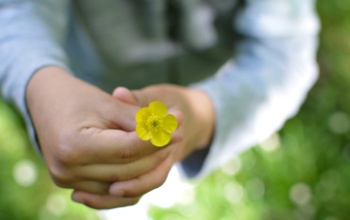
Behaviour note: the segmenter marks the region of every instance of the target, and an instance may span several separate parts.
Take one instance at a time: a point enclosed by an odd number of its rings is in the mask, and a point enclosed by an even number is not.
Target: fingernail
[[[80,195],[74,194],[72,196],[72,200],[76,202],[84,204],[86,202],[80,197],[78,196]]]
[[[110,194],[114,196],[124,196],[125,194],[125,192],[124,191],[117,188],[118,187],[113,187],[113,185],[110,190]]]

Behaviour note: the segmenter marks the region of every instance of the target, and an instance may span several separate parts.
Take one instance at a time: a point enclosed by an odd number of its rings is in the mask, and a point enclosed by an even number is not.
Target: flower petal
[[[156,133],[153,133],[152,136],[151,140],[152,144],[158,147],[160,147],[164,146],[170,142],[171,138],[171,134],[165,131],[161,130]]]
[[[155,102],[150,103],[149,108],[153,115],[154,114],[156,116],[160,117],[164,117],[167,112],[167,108],[164,103],[157,101],[153,101]]]
[[[174,115],[170,114],[166,115],[163,119],[163,128],[166,132],[171,133],[175,131],[178,125],[177,120]]]
[[[139,123],[143,122],[146,123],[148,119],[151,115],[152,114],[149,108],[148,107],[144,107],[139,110],[138,111],[135,117],[136,122]]]
[[[144,141],[151,139],[152,135],[151,131],[150,131],[146,125],[146,123],[141,123],[143,122],[139,123],[138,123],[136,127],[136,132],[139,137],[143,140],[146,140]]]

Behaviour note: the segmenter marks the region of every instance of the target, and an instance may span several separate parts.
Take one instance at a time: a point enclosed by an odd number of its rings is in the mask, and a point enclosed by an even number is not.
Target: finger
[[[76,167],[73,172],[75,173],[78,178],[104,182],[110,182],[123,181],[131,179],[141,175],[153,169],[167,158],[174,147],[174,145],[171,145],[156,152],[133,162],[125,164],[96,164]]]
[[[108,194],[109,192],[109,188],[111,184],[111,183],[102,182],[96,181],[79,181],[73,183],[65,184],[59,183],[61,184],[56,184],[60,187],[65,188],[78,190],[92,193],[101,194]]]
[[[132,105],[138,105],[138,103],[137,101],[130,90],[124,87],[118,87],[113,91],[112,96],[115,98],[119,99],[119,100]]]
[[[112,128],[115,129],[119,129],[127,131],[134,131],[136,126],[135,116],[140,107],[136,105],[131,105],[114,98],[111,96],[107,96],[101,100],[100,99],[101,105],[97,106],[99,115],[95,115],[102,121],[101,128],[104,129]]]
[[[145,90],[135,90],[131,91],[128,89],[124,87],[118,87],[113,91],[112,96],[115,98],[119,99],[119,100],[132,105],[137,105],[143,107],[147,107],[151,102],[155,101],[159,101],[157,96],[158,92],[149,93],[148,91],[146,94]]]
[[[112,195],[121,195],[125,197],[133,197],[142,195],[148,192],[161,186],[165,181],[174,161],[176,148],[175,149],[164,162],[159,165],[154,169],[149,172],[138,177],[127,181],[120,182],[116,182],[111,185],[109,192]]]
[[[139,106],[143,107],[147,107],[151,102],[155,101],[159,101],[157,97],[153,97],[156,95],[153,95],[158,93],[145,93],[145,90],[134,90],[130,93],[132,93],[133,99],[137,102]]]
[[[126,132],[119,130],[103,130],[95,128],[89,128],[82,131],[82,139],[85,144],[78,144],[79,157],[79,164],[92,164],[96,163],[109,164],[129,163],[151,154],[162,149],[153,145],[150,141],[142,141],[135,132]],[[167,147],[182,140],[182,134],[178,129],[170,135],[172,135],[171,141],[164,147]]]
[[[177,103],[179,97],[183,97],[183,99],[185,89],[181,87],[172,85],[159,85],[161,86],[151,87],[147,87],[143,89],[139,90],[135,90],[131,91],[131,92],[133,96],[134,100],[136,100],[139,106],[144,107],[148,106],[150,102],[157,101],[162,101],[166,100],[166,104],[169,109],[173,106],[175,106],[179,103]]]
[[[170,114],[174,115],[177,120],[178,124],[177,128],[179,128],[181,125],[183,121],[183,113],[181,111],[177,110],[170,110],[169,109],[168,114]]]
[[[120,197],[112,196],[108,194],[97,194],[81,191],[74,191],[72,194],[72,200],[78,202],[78,203],[82,203],[89,207],[96,209],[108,209],[127,206],[134,205],[138,202],[141,197],[137,197],[129,198]]]

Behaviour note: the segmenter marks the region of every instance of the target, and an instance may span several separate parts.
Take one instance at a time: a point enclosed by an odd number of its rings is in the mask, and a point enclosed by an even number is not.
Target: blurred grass
[[[162,209],[154,206],[150,208],[149,214],[155,220],[179,220],[183,219],[218,220],[234,219],[245,220],[295,220],[319,219],[324,220],[342,220],[349,219],[350,191],[348,184],[350,180],[350,132],[341,133],[349,125],[350,101],[350,0],[318,0],[317,8],[322,21],[322,28],[318,58],[321,73],[317,84],[310,92],[298,115],[288,121],[279,133],[280,145],[274,152],[268,152],[258,145],[242,154],[233,165],[241,164],[239,171],[233,175],[225,173],[225,169],[220,169],[210,175],[194,189],[195,200],[185,205],[179,203],[169,209]],[[11,106],[0,99],[0,220],[29,220],[33,219],[48,220],[61,220],[98,219],[95,211],[70,201],[70,191],[58,188],[52,182],[43,161],[33,152],[26,134],[24,124],[19,115]],[[35,182],[28,186],[21,186],[15,176],[16,172],[32,173]],[[28,168],[28,160],[34,165]],[[21,171],[18,167],[27,163]]]

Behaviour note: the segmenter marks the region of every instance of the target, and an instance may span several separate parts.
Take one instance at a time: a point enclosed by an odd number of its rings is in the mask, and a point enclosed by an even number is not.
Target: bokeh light
[[[56,216],[60,216],[66,211],[67,203],[67,202],[64,196],[61,194],[57,192],[52,192],[47,199],[46,203],[46,207],[48,211],[52,214]]]
[[[333,112],[335,113],[331,114],[328,120],[328,124],[329,128],[333,133],[338,134],[343,134],[348,132],[349,131],[350,119],[348,114],[347,113],[338,111],[339,112]]]
[[[226,174],[227,175],[233,175],[237,173],[241,168],[241,162],[239,158],[237,157],[232,157],[234,158],[227,162],[222,164],[221,167],[222,172]]]
[[[31,161],[27,159],[23,159],[25,160],[22,160],[17,163],[16,164],[13,169],[13,176],[17,183],[22,186],[26,187],[30,186],[36,182],[38,173],[36,165]]]
[[[290,189],[290,197],[291,201],[298,205],[305,205],[310,201],[312,197],[312,193],[310,188],[307,184],[303,183],[295,183]]]
[[[280,145],[280,138],[278,134],[276,133],[272,135],[268,138],[268,139],[261,143],[260,146],[263,150],[270,152],[275,151]]]
[[[233,181],[230,181],[224,186],[223,191],[224,196],[227,200],[233,204],[235,204],[239,202],[243,197],[244,195],[244,190],[241,184],[238,183]]]

